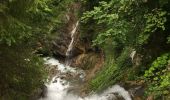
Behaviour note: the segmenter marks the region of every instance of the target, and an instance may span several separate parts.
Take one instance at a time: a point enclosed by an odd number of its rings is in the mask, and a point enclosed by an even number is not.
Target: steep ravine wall
[[[101,51],[97,51],[96,53],[95,49],[91,46],[91,41],[84,41],[81,39],[80,38],[80,30],[79,26],[78,26],[75,34],[73,44],[72,53],[69,59],[71,59],[72,60],[70,65],[74,67],[78,67],[83,69],[88,72],[87,79],[87,80],[91,79],[95,74],[101,67],[104,61],[103,54]],[[53,46],[52,51],[54,56],[59,59],[59,60],[64,62],[64,61],[66,58],[66,53],[70,43],[72,39],[70,34],[74,27],[75,27],[75,23],[79,22],[78,13],[81,8],[81,4],[77,2],[78,3],[74,3],[70,4],[70,5],[65,15],[64,20],[66,20],[66,24],[61,27],[61,29],[58,33],[55,40],[53,42]],[[81,25],[80,22],[79,25]]]
[[[88,93],[88,84],[91,79],[95,77],[96,73],[99,72],[104,64],[104,52],[103,54],[102,50],[97,50],[93,47],[91,45],[91,41],[82,40],[80,36],[81,29],[80,31],[80,28],[81,24],[80,22],[76,30],[74,37],[72,52],[72,53],[69,59],[71,59],[71,61],[70,66],[75,67],[77,67],[83,69],[86,73],[85,81],[83,85],[82,84],[79,90],[80,90],[79,92],[81,96],[86,96]],[[63,23],[65,23],[61,28],[61,29],[56,32],[56,38],[57,39],[53,40],[52,45],[53,45],[51,51],[53,54],[59,61],[64,63],[66,58],[67,58],[66,52],[67,52],[69,45],[72,40],[71,33],[75,27],[76,24],[79,20],[78,13],[81,8],[81,4],[79,3],[72,3],[68,8],[66,14],[65,12],[65,17],[63,17],[63,20],[67,21]],[[144,88],[137,85],[136,87],[136,82],[134,85],[134,82],[126,82],[121,85],[124,87],[128,90],[134,92],[134,91],[138,93],[138,90],[141,97],[141,91]],[[140,98],[138,95],[134,97]],[[133,89],[139,87],[139,89],[135,90],[137,89]],[[50,73],[52,72],[53,74],[53,68]],[[134,99],[137,100],[142,100],[140,99]],[[84,37],[87,38],[89,37]],[[136,63],[135,61],[134,63]],[[142,94],[143,96],[143,93]]]

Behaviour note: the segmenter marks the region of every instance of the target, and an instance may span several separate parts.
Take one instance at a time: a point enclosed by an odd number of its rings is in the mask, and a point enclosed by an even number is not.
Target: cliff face
[[[59,59],[64,61],[67,57],[66,53],[68,49],[71,42],[73,42],[72,47],[71,54],[68,59],[70,59],[70,65],[74,67],[78,67],[84,69],[85,71],[86,69],[88,73],[92,73],[95,74],[99,69],[102,65],[104,60],[103,59],[102,52],[98,51],[97,53],[95,50],[91,45],[91,41],[87,41],[82,39],[80,39],[80,30],[79,25],[76,30],[75,29],[74,37],[74,41],[72,41],[72,32],[74,29],[77,22],[79,22],[78,13],[81,8],[81,4],[79,3],[72,3],[74,4],[70,4],[70,5],[67,12],[66,12],[65,16],[63,20],[67,21],[66,22],[66,24],[62,26],[60,31],[57,33],[59,33],[56,37],[56,38],[53,42],[53,46],[52,51],[55,56],[63,59]],[[93,77],[95,75],[90,74],[87,76],[89,80],[91,78],[89,77]],[[78,24],[81,25],[80,23]]]
[[[53,53],[58,56],[61,56],[66,57],[66,55],[65,55],[69,45],[71,41],[71,34],[70,34],[73,29],[74,25],[78,20],[78,19],[75,14],[76,14],[77,10],[78,9],[80,8],[80,4],[71,4],[69,8],[68,7],[68,12],[66,12],[65,17],[62,19],[66,21],[64,25],[62,26],[57,35],[55,40],[53,42]],[[76,40],[74,42],[78,40],[76,38]],[[80,50],[76,50],[79,51],[80,53]],[[77,38],[77,35],[76,36]]]

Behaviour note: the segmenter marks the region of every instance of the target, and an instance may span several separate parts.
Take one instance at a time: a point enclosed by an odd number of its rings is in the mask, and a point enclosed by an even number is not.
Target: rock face
[[[38,100],[42,97],[46,97],[47,91],[47,87],[44,85],[42,85],[41,88],[38,89],[34,91],[30,98],[28,99],[31,100]]]
[[[71,41],[71,32],[75,26],[75,23],[77,23],[78,19],[76,16],[76,12],[79,12],[77,11],[80,7],[80,4],[78,3],[74,3],[73,5],[72,3],[68,9],[68,11],[65,16],[67,17],[63,17],[66,19],[62,19],[66,21],[65,24],[66,25],[63,25],[59,31],[57,37],[56,35],[56,39],[53,42],[53,53],[57,56],[61,56],[66,57],[66,52]],[[76,48],[73,49],[75,49],[74,51],[74,55],[80,54],[82,51]],[[78,40],[78,31],[76,31],[75,39],[73,44],[75,45],[75,44]]]
[[[103,57],[101,52],[99,51],[100,52],[95,51],[95,50],[91,45],[91,41],[87,41],[86,39],[80,39],[79,28],[79,26],[78,26],[74,35],[73,47],[71,51],[71,55],[68,59],[72,60],[71,61],[70,65],[74,67],[79,67],[85,70],[89,70],[93,72],[92,73],[98,72],[97,71],[102,65],[103,61]],[[56,38],[53,42],[53,49],[52,51],[55,56],[61,58],[65,58],[60,60],[65,60],[67,56],[66,53],[68,49],[70,42],[71,44],[72,39],[71,34],[72,36],[72,30],[74,30],[75,26],[79,19],[77,17],[77,13],[81,6],[81,4],[79,3],[72,3],[74,4],[70,4],[70,6],[68,9],[68,11],[65,16],[66,16],[64,20],[66,20],[66,24],[64,25],[63,26],[59,32],[58,36],[56,36]],[[91,69],[94,68],[93,70]],[[92,74],[91,76],[93,76]]]

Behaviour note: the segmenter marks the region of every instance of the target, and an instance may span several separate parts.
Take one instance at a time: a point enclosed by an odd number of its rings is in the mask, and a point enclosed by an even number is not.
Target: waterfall
[[[77,30],[79,23],[79,22],[78,20],[74,26],[73,24],[73,29],[70,34],[71,34],[71,41],[66,52],[66,64],[65,62],[66,66],[68,66],[70,65],[70,56],[72,55],[72,51],[75,37],[75,34]]]
[[[54,75],[51,81],[50,79],[50,82],[45,84],[47,87],[47,93],[46,97],[39,99],[42,100],[118,100],[115,98],[117,98],[115,94],[116,93],[126,100],[131,100],[131,98],[128,92],[123,88],[118,85],[115,85],[110,88],[106,89],[103,93],[99,94],[97,94],[95,93],[83,98],[77,94],[69,91],[70,89],[82,84],[84,81],[85,75],[86,75],[84,70],[83,72],[83,70],[70,67],[72,52],[75,39],[75,34],[76,34],[79,23],[79,21],[77,21],[73,26],[73,28],[71,32],[70,33],[71,37],[71,41],[66,52],[66,60],[65,64],[58,63],[60,62],[54,58],[49,58],[51,57],[44,58],[46,64],[50,67],[56,66],[58,68],[54,69],[58,71],[57,72],[55,76]],[[78,81],[76,80],[80,80],[81,83],[75,83],[71,81]],[[74,88],[76,89],[78,88]]]

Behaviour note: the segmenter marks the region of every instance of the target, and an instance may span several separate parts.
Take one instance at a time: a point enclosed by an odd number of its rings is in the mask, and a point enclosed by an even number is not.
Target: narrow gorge
[[[0,100],[170,100],[170,0],[0,0]]]
[[[69,44],[65,54],[65,61],[63,64],[55,58],[47,57],[44,58],[46,64],[49,70],[51,67],[55,67],[52,70],[52,72],[57,72],[53,74],[46,84],[47,89],[45,90],[46,92],[47,93],[43,95],[45,96],[38,100],[120,100],[120,98],[126,100],[132,100],[130,94],[122,87],[118,85],[115,85],[103,91],[104,92],[99,94],[95,93],[84,94],[84,97],[83,94],[82,88],[85,89],[85,87],[84,87],[87,80],[86,77],[88,73],[84,70],[79,68],[71,67],[70,66],[72,62],[73,53],[72,55],[72,53],[73,51],[76,34],[78,29],[79,21],[77,21],[72,25],[72,29],[69,35],[71,35],[71,41]]]

